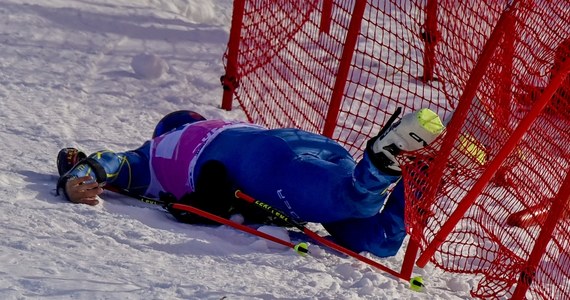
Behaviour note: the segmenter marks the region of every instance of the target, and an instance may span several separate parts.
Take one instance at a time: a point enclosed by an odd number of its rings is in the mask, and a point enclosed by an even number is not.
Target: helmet
[[[153,133],[152,138],[154,138],[184,125],[192,123],[199,121],[206,120],[203,116],[193,111],[187,110],[180,110],[178,111],[172,112],[163,117],[157,124],[155,128]]]

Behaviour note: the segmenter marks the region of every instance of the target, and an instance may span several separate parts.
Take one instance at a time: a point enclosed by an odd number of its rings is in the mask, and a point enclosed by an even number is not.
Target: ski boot
[[[399,121],[393,122],[400,112],[399,108],[377,136],[368,141],[366,151],[372,162],[379,170],[389,175],[401,176],[401,171],[398,160],[395,158],[404,151],[407,152],[418,150],[424,148],[436,139],[443,131],[445,127],[436,113],[429,109],[423,109],[404,115]]]

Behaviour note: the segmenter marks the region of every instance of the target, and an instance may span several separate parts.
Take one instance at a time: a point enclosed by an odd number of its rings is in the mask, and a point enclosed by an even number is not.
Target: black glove
[[[205,202],[196,200],[199,196],[196,192],[185,194],[179,201],[172,193],[160,193],[160,198],[164,203],[164,207],[180,222],[191,224],[200,224],[213,225],[218,223],[209,219],[184,210],[177,209],[172,206],[177,203],[191,206],[207,211],[211,213],[216,214],[216,213],[212,211],[208,211],[207,208],[199,207],[201,202]]]
[[[208,161],[201,167],[196,183],[196,191],[184,195],[181,199],[177,199],[171,193],[160,193],[160,198],[165,204],[165,208],[180,222],[195,224],[197,223],[204,224],[217,224],[219,223],[186,211],[179,210],[172,207],[174,203],[178,203],[192,206],[224,218],[230,218],[232,211],[232,206],[237,200],[234,195],[234,189],[231,181],[228,176],[225,166],[219,161]]]

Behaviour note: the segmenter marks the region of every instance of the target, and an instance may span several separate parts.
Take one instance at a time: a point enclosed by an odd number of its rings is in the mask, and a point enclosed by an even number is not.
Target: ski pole
[[[192,206],[178,203],[173,203],[172,208],[189,212],[230,227],[265,239],[287,247],[292,249],[302,256],[304,256],[309,252],[307,243],[303,242],[296,244],[254,229],[231,220],[223,218],[200,209]],[[104,186],[105,189],[140,201],[145,203],[164,206],[166,204],[164,201],[134,194],[126,190],[110,186]]]
[[[108,185],[104,185],[103,189],[135,199],[148,204],[157,205],[165,205],[165,202],[161,200],[147,197],[138,195],[130,192],[126,190],[116,187]]]
[[[330,248],[345,254],[365,263],[387,273],[388,273],[400,279],[408,281],[411,278],[406,278],[401,274],[381,264],[355,252],[335,243],[319,235],[302,224],[298,221],[291,218],[284,213],[263,202],[260,201],[246,194],[239,190],[235,190],[235,197],[261,208],[272,215],[284,221],[300,230],[308,236],[318,242]]]

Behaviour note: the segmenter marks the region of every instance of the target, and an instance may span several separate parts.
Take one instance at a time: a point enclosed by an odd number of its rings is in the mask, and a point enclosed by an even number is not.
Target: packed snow
[[[135,148],[151,136],[155,123],[168,112],[183,109],[195,110],[210,119],[216,118],[245,120],[245,114],[236,106],[231,112],[220,109],[222,90],[219,79],[224,72],[222,58],[227,43],[233,2],[224,0],[0,0],[0,152],[4,156],[0,163],[0,220],[2,235],[0,242],[0,299],[360,299],[467,299],[478,278],[446,273],[431,266],[414,270],[414,276],[423,276],[426,288],[418,293],[410,289],[409,284],[351,258],[314,243],[299,232],[285,232],[281,229],[268,227],[261,230],[295,242],[310,242],[311,255],[301,256],[294,251],[225,226],[197,226],[178,223],[160,208],[109,192],[103,193],[100,204],[94,207],[69,203],[54,193],[57,176],[55,157],[60,148],[71,146],[90,152],[103,149],[120,151]],[[363,254],[395,270],[400,270],[404,252],[403,248],[397,256],[383,259]],[[309,224],[322,235],[326,234],[318,224]]]

